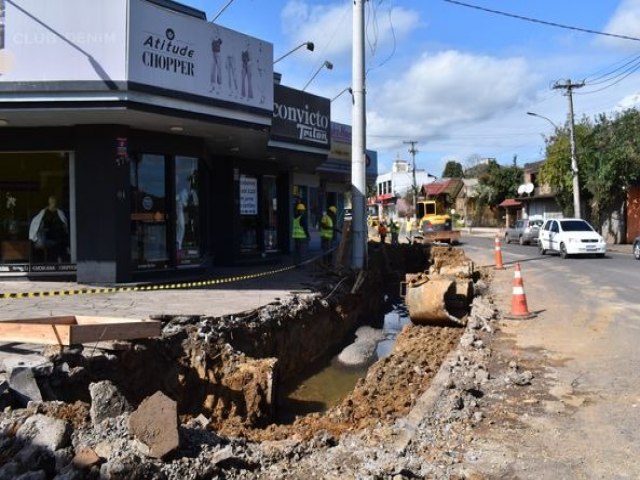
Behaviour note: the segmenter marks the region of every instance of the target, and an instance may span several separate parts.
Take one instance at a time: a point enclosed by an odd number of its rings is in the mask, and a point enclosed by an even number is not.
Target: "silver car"
[[[515,225],[506,229],[504,236],[505,243],[518,242],[522,245],[529,244],[536,244],[539,235],[539,231],[544,221],[540,219],[521,219],[516,221]]]

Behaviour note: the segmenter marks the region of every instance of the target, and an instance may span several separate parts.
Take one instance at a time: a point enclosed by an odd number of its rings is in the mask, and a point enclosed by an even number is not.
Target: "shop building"
[[[208,272],[216,264],[250,261],[272,253],[289,251],[290,208],[294,186],[294,168],[307,168],[303,157],[279,147],[271,129],[274,113],[273,52],[272,44],[207,22],[204,13],[167,0],[26,0],[18,3],[0,0],[2,16],[0,47],[0,275],[74,275],[79,283],[116,283],[162,279]]]
[[[282,85],[277,82],[274,86],[274,113],[269,144],[268,160],[274,161],[291,174],[288,190],[291,193],[284,217],[287,228],[284,236],[287,244],[282,247],[288,251],[290,224],[294,207],[297,202],[303,202],[306,208],[307,223],[311,237],[311,248],[319,247],[319,226],[323,208],[323,191],[319,176],[316,171],[319,165],[326,161],[329,153],[332,138],[330,100]]]

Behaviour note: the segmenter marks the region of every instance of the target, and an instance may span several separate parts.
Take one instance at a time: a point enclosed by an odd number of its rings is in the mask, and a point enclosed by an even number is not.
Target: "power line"
[[[546,21],[500,11],[491,9],[454,0],[442,0],[445,2],[495,14],[518,19],[534,23],[537,23],[560,28],[605,36],[634,41],[640,41],[640,38],[623,35],[604,32],[588,29],[560,24],[555,22]]]

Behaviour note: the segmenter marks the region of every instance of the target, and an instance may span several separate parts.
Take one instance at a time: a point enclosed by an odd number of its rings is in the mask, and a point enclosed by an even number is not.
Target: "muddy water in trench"
[[[280,403],[278,410],[278,423],[288,423],[294,420],[296,416],[308,414],[314,412],[322,412],[337,404],[353,390],[358,380],[366,375],[368,369],[376,360],[388,356],[393,349],[397,336],[405,325],[410,321],[405,305],[395,305],[391,311],[385,314],[382,329],[385,335],[384,339],[378,342],[375,354],[365,365],[355,367],[345,366],[338,361],[337,355],[330,359],[329,363],[316,369],[314,373],[296,384],[293,389],[288,389],[286,396]]]

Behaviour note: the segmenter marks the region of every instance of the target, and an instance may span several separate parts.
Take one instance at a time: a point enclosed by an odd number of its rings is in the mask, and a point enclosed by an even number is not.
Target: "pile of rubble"
[[[0,400],[21,389],[26,408],[6,407],[0,417],[0,479],[36,480],[117,479],[294,478],[469,478],[464,452],[483,416],[481,406],[485,388],[494,380],[487,369],[496,313],[483,280],[474,282],[475,296],[464,328],[407,325],[399,335],[392,353],[372,366],[350,395],[326,412],[299,417],[290,425],[268,424],[266,417],[250,413],[272,408],[274,380],[261,372],[275,372],[274,359],[251,357],[234,349],[239,345],[255,354],[261,339],[278,338],[277,325],[303,321],[311,310],[310,322],[319,315],[346,316],[355,299],[348,299],[353,284],[333,285],[330,290],[344,291],[330,302],[326,292],[248,313],[243,321],[235,319],[174,318],[166,324],[161,341],[132,343],[125,352],[92,350],[50,353],[45,363],[34,368],[16,365],[5,367],[7,379],[0,378]],[[69,388],[70,401],[42,401],[37,394],[51,387],[60,399],[60,388]],[[500,381],[522,385],[532,378],[515,366]],[[96,371],[115,372],[109,380],[89,381]],[[132,357],[147,364],[143,373],[136,372]]]

